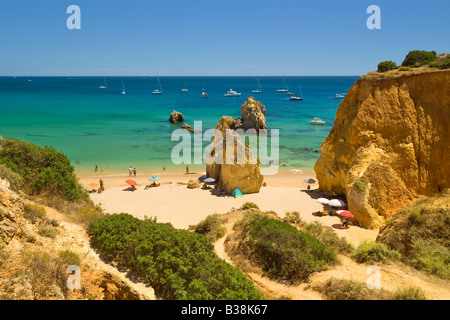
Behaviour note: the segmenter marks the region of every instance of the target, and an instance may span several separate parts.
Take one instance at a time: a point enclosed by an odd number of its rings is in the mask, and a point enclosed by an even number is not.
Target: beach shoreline
[[[187,183],[192,179],[197,179],[205,174],[205,172],[193,172],[188,174],[161,170],[161,172],[151,172],[139,173],[135,176],[129,177],[128,173],[114,174],[98,173],[78,175],[79,182],[89,190],[89,183],[98,183],[101,178],[106,189],[102,194],[94,193],[90,194],[91,200],[108,214],[127,213],[141,219],[155,217],[159,223],[171,223],[175,228],[186,229],[201,222],[208,216],[214,214],[224,214],[240,208],[245,202],[253,202],[263,211],[274,211],[282,219],[287,212],[297,211],[305,222],[317,221],[330,228],[356,246],[363,241],[374,241],[378,233],[378,230],[370,230],[354,226],[347,229],[341,228],[342,222],[338,216],[326,216],[318,217],[312,213],[330,209],[315,200],[320,196],[317,183],[311,184],[309,189],[303,179],[308,178],[316,179],[313,171],[299,172],[282,171],[275,175],[263,177],[267,185],[261,188],[258,193],[246,194],[241,198],[235,198],[231,196],[217,196],[213,191],[199,188],[193,189],[187,189]],[[160,179],[156,182],[161,183],[159,187],[145,189],[145,185],[150,184],[149,177],[156,174]],[[135,180],[137,184],[137,191],[124,191],[128,186],[125,181],[129,179]]]

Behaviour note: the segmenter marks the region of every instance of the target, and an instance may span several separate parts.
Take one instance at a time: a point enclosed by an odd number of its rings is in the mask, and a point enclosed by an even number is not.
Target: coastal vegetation
[[[392,61],[383,61],[378,64],[378,72],[386,72],[392,70],[399,68],[398,67],[396,63]]]
[[[450,54],[444,54],[438,55],[435,51],[411,50],[407,55],[399,67],[395,62],[391,61],[383,61],[378,64],[377,73],[384,73],[392,71],[399,72],[411,71],[415,68],[424,68],[437,69],[442,70],[450,68]]]
[[[43,148],[31,143],[14,139],[5,139],[0,141],[0,170],[3,176],[9,180],[14,190],[21,190],[30,195],[35,196],[45,194],[57,195],[66,200],[73,201],[88,200],[88,194],[79,184],[75,174],[74,169],[66,155],[52,147],[47,146]]]
[[[233,251],[247,257],[269,275],[280,280],[286,280],[290,282],[302,281],[306,280],[311,273],[325,269],[327,265],[336,261],[336,255],[333,248],[327,246],[318,239],[305,232],[299,230],[290,224],[270,216],[269,214],[258,211],[249,211],[244,214],[242,219],[236,222],[233,228],[236,232],[235,239],[228,239],[236,242]]]
[[[377,238],[377,242],[381,243],[394,250],[398,251],[402,257],[402,261],[413,266],[417,269],[437,276],[446,279],[450,279],[450,210],[448,206],[450,199],[450,190],[446,189],[438,194],[429,198],[419,201],[407,208],[401,210],[381,228]]]
[[[197,233],[204,235],[212,242],[214,242],[218,239],[222,238],[225,235],[226,231],[222,224],[228,220],[222,217],[218,214],[208,215],[208,217],[195,226],[190,227]]]
[[[96,247],[107,257],[129,268],[147,280],[155,290],[156,294],[162,299],[177,300],[189,299],[200,300],[217,300],[221,299],[232,300],[238,299],[242,300],[261,299],[265,298],[246,277],[240,270],[217,257],[213,250],[213,245],[205,236],[198,233],[175,229],[171,224],[158,223],[153,220],[141,220],[124,213],[109,216],[92,222],[89,227],[89,232]]]
[[[323,294],[328,300],[427,300],[425,293],[420,288],[414,287],[400,288],[393,292],[382,289],[372,290],[368,289],[366,285],[359,281],[342,279],[330,278],[325,283],[315,286],[315,289]]]

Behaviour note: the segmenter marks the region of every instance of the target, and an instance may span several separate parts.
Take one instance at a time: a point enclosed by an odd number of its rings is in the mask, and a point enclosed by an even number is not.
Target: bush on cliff
[[[386,72],[392,70],[399,68],[398,67],[395,62],[391,61],[383,61],[378,64],[378,72]]]
[[[122,213],[96,220],[90,224],[89,231],[93,242],[103,254],[129,268],[148,280],[158,296],[163,299],[178,300],[190,299],[195,300],[240,300],[263,299],[263,296],[245,276],[240,270],[221,259],[213,252],[213,244],[204,236],[196,233],[175,229],[169,224],[157,223],[153,220],[140,220],[128,214]]]
[[[450,279],[450,209],[448,206],[450,199],[450,189],[445,189],[444,191],[432,197],[418,201],[411,206],[400,211],[381,228],[376,241],[383,243],[387,246],[400,252],[403,256],[404,262],[412,265],[416,268],[443,278]]]
[[[241,251],[240,253],[248,257],[264,271],[277,278],[287,280],[292,282],[306,280],[311,273],[322,270],[326,267],[328,263],[335,261],[336,257],[333,249],[324,245],[321,241],[307,233],[300,231],[288,223],[272,218],[265,214],[260,212],[250,212],[244,215],[243,219],[237,222],[234,227],[239,235],[237,247]]]
[[[431,68],[435,68],[443,70],[444,69],[450,69],[450,55],[447,55],[445,58],[441,59],[439,59],[430,63],[429,65]]]
[[[70,201],[76,201],[84,199],[88,199],[88,195],[79,184],[74,173],[74,169],[66,155],[52,147],[47,146],[43,148],[28,142],[12,139],[0,140],[0,163],[3,167],[1,172],[8,177],[13,177],[12,185],[31,195],[39,195],[45,193],[60,195],[63,199]]]
[[[428,64],[433,61],[436,60],[437,56],[435,51],[428,52],[430,51],[412,50],[414,51],[410,51],[402,63],[402,66],[417,67],[423,66]]]

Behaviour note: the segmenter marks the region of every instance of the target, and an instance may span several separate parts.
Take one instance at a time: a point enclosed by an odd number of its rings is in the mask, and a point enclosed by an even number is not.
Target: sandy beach
[[[197,179],[206,173],[202,172],[188,174],[164,172],[153,172],[145,174],[139,174],[135,177],[130,177],[126,174],[108,174],[107,172],[79,175],[80,183],[90,189],[88,183],[98,183],[100,178],[104,181],[105,191],[101,194],[90,194],[94,203],[101,206],[106,212],[111,214],[125,212],[139,218],[150,217],[157,217],[158,222],[170,222],[175,228],[186,229],[191,225],[197,224],[211,214],[217,213],[222,214],[241,207],[246,202],[254,202],[263,211],[273,210],[282,218],[286,212],[297,211],[301,213],[301,218],[307,222],[317,221],[333,229],[338,235],[343,237],[356,246],[362,241],[369,240],[375,240],[378,231],[370,230],[354,226],[347,229],[340,229],[341,222],[338,216],[327,216],[317,217],[312,213],[330,208],[319,203],[315,199],[320,195],[313,190],[318,188],[317,184],[312,184],[309,191],[303,178],[315,178],[314,172],[299,172],[283,171],[275,175],[264,177],[268,187],[261,188],[260,192],[255,194],[246,194],[243,198],[221,197],[212,194],[211,190],[198,189],[188,189],[186,185],[191,178]],[[160,177],[160,187],[144,190],[145,185],[149,184],[149,178],[152,174]],[[129,186],[124,182],[128,179],[133,179],[138,183],[136,192],[122,191]]]

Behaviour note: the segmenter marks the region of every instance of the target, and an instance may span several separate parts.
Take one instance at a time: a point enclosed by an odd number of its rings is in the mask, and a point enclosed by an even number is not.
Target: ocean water
[[[42,146],[51,145],[67,154],[78,172],[93,172],[95,165],[111,172],[126,173],[129,166],[136,167],[138,171],[151,171],[160,170],[164,164],[168,170],[184,170],[186,164],[176,165],[171,162],[171,152],[177,141],[170,141],[174,129],[180,128],[182,124],[173,124],[167,121],[172,110],[183,112],[186,122],[194,127],[194,121],[202,121],[202,130],[214,128],[222,115],[240,117],[240,107],[247,97],[252,96],[266,106],[266,121],[269,129],[279,129],[280,139],[280,162],[287,164],[281,170],[311,170],[320,154],[313,151],[319,149],[332,127],[337,109],[342,99],[334,99],[336,93],[346,93],[358,77],[285,77],[290,92],[298,94],[300,86],[304,101],[290,101],[288,96],[275,90],[283,87],[283,77],[275,77],[259,77],[263,93],[252,93],[258,86],[257,77],[206,77],[206,84],[209,98],[200,98],[205,77],[160,77],[164,93],[160,95],[151,94],[157,86],[157,77],[106,77],[107,89],[100,89],[103,77],[0,77],[0,135],[6,138],[18,138]],[[319,117],[327,123],[322,126],[315,126],[308,122],[314,117]],[[241,97],[224,97],[229,88],[242,93]],[[191,170],[205,171],[205,165],[191,164]],[[123,81],[127,95],[121,95]],[[186,85],[189,92],[180,91]],[[206,146],[211,142],[205,141],[202,146]]]

